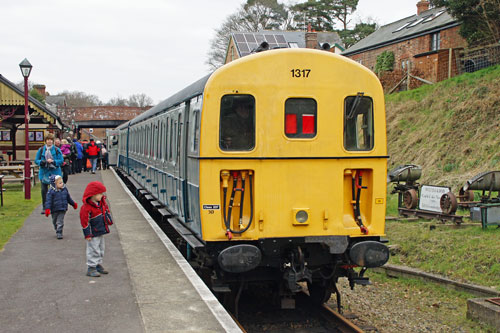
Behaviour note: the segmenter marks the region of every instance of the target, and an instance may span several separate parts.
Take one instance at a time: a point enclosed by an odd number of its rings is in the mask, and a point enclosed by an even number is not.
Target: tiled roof
[[[405,40],[415,38],[419,36],[439,31],[448,28],[459,25],[460,22],[447,13],[444,8],[433,8],[416,15],[410,16],[405,18],[383,26],[342,53],[345,56],[363,52],[399,42]]]

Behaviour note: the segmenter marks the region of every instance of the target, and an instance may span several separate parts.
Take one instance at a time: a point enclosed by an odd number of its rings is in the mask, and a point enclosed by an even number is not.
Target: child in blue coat
[[[63,235],[64,217],[67,210],[68,204],[72,205],[75,210],[77,209],[77,203],[73,201],[66,186],[63,181],[62,177],[59,175],[54,175],[50,177],[51,184],[47,196],[45,204],[45,214],[47,217],[52,213],[52,220],[56,233],[57,239],[63,239]]]

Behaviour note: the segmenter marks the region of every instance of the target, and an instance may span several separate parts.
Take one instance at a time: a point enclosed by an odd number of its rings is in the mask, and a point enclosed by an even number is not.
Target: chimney
[[[46,95],[46,87],[45,85],[37,84],[38,85],[34,85],[33,88],[40,94],[45,97]]]
[[[417,4],[417,15],[419,15],[423,12],[429,10],[430,2],[427,0],[420,0]]]
[[[307,31],[305,34],[305,40],[306,48],[313,49],[318,49],[318,40],[317,33],[311,28],[311,24],[309,22]]]

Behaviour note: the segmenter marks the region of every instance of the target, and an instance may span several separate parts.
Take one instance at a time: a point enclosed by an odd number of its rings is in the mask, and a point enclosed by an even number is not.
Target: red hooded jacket
[[[88,184],[83,195],[83,205],[80,210],[80,218],[85,238],[97,237],[98,236],[109,233],[109,225],[113,224],[112,218],[104,196],[102,198],[97,204],[89,199],[94,195],[106,192],[105,186],[100,181],[93,181]]]

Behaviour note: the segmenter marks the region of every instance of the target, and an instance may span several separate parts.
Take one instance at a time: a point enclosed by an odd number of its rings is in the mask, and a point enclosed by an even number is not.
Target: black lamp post
[[[31,164],[29,154],[29,129],[28,120],[29,116],[28,105],[28,78],[31,72],[32,66],[26,58],[19,64],[24,80],[24,86],[25,108],[25,150],[24,173],[25,195],[25,199],[31,199]]]

